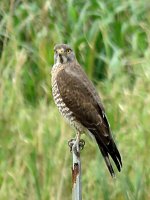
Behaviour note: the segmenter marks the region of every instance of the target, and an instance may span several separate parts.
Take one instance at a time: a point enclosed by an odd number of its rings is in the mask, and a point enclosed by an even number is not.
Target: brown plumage
[[[114,176],[114,171],[111,164],[109,156],[111,156],[117,167],[120,172],[122,165],[121,157],[119,152],[112,137],[110,127],[108,121],[106,117],[105,111],[99,96],[95,89],[94,85],[92,83],[88,78],[76,60],[75,56],[71,48],[67,45],[62,45],[57,45],[54,50],[55,50],[55,63],[52,70],[52,89],[55,102],[58,107],[60,112],[79,133],[89,131],[95,139],[104,158],[108,168],[112,176]]]

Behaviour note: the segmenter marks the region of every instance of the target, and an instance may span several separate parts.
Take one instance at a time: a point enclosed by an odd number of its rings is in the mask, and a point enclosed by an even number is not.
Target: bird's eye
[[[68,54],[71,53],[71,49],[67,49],[66,51]]]
[[[55,50],[54,51],[57,55],[57,50]]]

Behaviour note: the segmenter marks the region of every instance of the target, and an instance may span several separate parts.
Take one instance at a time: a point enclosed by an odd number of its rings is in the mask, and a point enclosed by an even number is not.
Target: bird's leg
[[[80,140],[80,132],[77,132],[76,137],[75,139],[70,139],[72,140],[68,141],[68,144],[70,147],[71,152],[73,149],[77,152],[81,151],[80,150],[79,146]]]
[[[75,141],[76,147],[76,149],[79,154],[80,148],[79,149],[80,138],[80,132],[77,132],[76,139],[76,143]]]
[[[77,132],[75,144],[74,143],[76,150],[76,152],[79,153],[81,149],[82,150],[83,150],[85,143],[86,142],[82,139],[80,139],[81,133],[79,132]]]
[[[72,139],[68,141],[68,144],[70,148],[71,153],[73,151],[77,153],[75,154],[79,154],[80,150],[82,150],[84,148],[85,142],[82,138],[80,141],[80,137],[81,133],[79,132],[77,132],[76,138]]]

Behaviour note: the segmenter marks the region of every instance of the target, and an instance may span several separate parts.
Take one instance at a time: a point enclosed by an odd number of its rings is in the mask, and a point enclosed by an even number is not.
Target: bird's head
[[[63,64],[74,61],[76,59],[75,56],[75,55],[72,49],[69,45],[65,44],[57,44],[56,46],[55,44],[54,51],[54,60],[55,64]]]

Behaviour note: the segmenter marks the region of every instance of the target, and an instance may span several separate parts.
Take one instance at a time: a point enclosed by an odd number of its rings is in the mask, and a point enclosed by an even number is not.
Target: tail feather
[[[115,177],[115,173],[111,164],[108,153],[105,151],[104,150],[101,146],[100,148],[101,152],[103,156],[108,169],[112,177]]]
[[[109,170],[112,177],[116,176],[115,175],[113,168],[110,161],[109,156],[110,155],[116,165],[117,168],[119,172],[121,171],[122,163],[120,154],[113,140],[111,138],[109,144],[107,145],[102,142],[100,138],[95,136],[95,138],[96,140],[100,150],[105,160],[107,166]]]
[[[108,144],[108,149],[112,149],[113,151],[113,153],[112,153],[117,159],[119,163],[120,169],[122,167],[122,163],[120,154],[116,146],[115,142],[111,139],[109,146]],[[111,153],[111,151],[109,152]],[[112,154],[110,154],[110,155],[111,155]]]
[[[104,147],[106,147],[105,150],[108,151],[108,152],[115,163],[119,172],[121,171],[121,169],[122,163],[120,159],[119,161],[119,158],[116,152],[118,152],[116,150],[117,148],[112,147],[111,143],[110,145],[106,146]]]

